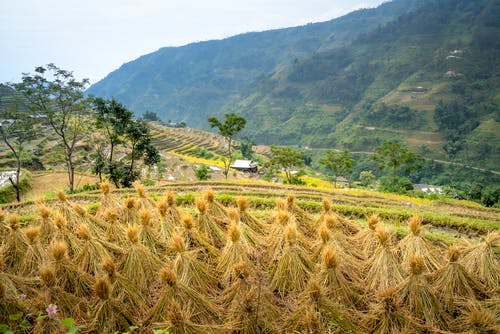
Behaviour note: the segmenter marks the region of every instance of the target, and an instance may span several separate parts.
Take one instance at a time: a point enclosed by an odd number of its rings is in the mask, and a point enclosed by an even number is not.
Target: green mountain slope
[[[235,111],[249,119],[245,135],[259,142],[295,144],[316,147],[345,147],[357,151],[370,151],[386,139],[400,139],[412,146],[426,151],[429,157],[454,160],[495,170],[500,170],[500,87],[499,83],[500,27],[500,2],[495,0],[431,0],[419,9],[404,15],[373,32],[362,35],[349,45],[316,53],[311,57],[300,60],[256,82],[245,98],[225,108],[222,112]]]
[[[382,5],[375,9],[360,10],[328,22],[309,24],[305,26],[244,34],[229,38],[192,44],[181,47],[166,47],[127,63],[88,89],[88,93],[105,97],[116,97],[139,115],[147,110],[156,112],[163,120],[183,121],[192,126],[206,126],[206,116],[218,111],[226,104],[241,99],[248,90],[251,83],[276,71],[284,65],[299,61],[321,50],[328,50],[348,44],[359,34],[368,32],[419,6],[422,0],[398,0]]]

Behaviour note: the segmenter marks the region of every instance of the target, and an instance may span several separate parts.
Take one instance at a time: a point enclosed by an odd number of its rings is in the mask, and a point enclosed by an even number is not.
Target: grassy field
[[[68,177],[66,172],[34,172],[33,183],[31,190],[23,197],[29,200],[33,200],[39,197],[44,197],[48,195],[55,197],[56,191],[68,188]],[[83,174],[75,174],[75,188],[79,188],[85,184],[96,184],[99,180],[98,176]]]

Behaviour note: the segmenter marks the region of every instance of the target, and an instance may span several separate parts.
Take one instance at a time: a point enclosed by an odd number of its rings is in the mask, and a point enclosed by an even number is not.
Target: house
[[[346,178],[341,176],[337,176],[336,178],[335,176],[335,181],[336,183],[345,184],[345,185],[349,184],[349,180]]]
[[[256,173],[258,170],[258,163],[251,160],[236,160],[228,167],[241,171]]]
[[[438,186],[434,186],[426,184],[413,184],[413,189],[421,191],[427,194],[434,194],[432,193],[442,194],[443,192],[442,188]]]

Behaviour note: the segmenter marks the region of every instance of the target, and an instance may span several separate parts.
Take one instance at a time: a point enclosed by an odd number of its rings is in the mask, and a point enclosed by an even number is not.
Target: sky
[[[77,79],[88,78],[93,84],[125,63],[166,46],[180,46],[195,42],[228,37],[241,33],[288,27],[329,20],[357,9],[375,7],[385,1],[379,0],[158,0],[0,0],[0,82],[19,82],[24,72],[33,72],[36,66],[52,63],[63,69],[72,71]]]

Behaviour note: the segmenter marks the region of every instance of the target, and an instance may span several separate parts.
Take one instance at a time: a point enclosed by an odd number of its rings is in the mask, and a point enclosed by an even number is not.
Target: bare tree
[[[35,137],[35,133],[34,126],[36,122],[36,118],[31,116],[27,110],[18,99],[14,98],[14,100],[9,103],[7,107],[2,107],[2,119],[0,119],[0,134],[4,143],[12,153],[16,161],[16,167],[15,178],[9,176],[9,180],[15,190],[16,196],[16,200],[20,203],[21,197],[21,188],[20,183],[22,163],[22,153],[24,149],[24,145]]]
[[[35,74],[31,75],[27,73],[23,73],[22,82],[14,85],[17,91],[21,92],[29,102],[29,107],[33,113],[41,113],[46,117],[49,124],[59,138],[64,148],[64,156],[67,168],[70,193],[74,191],[74,182],[75,168],[74,159],[75,147],[82,134],[84,127],[85,115],[90,109],[88,105],[88,101],[84,96],[83,92],[88,82],[88,78],[81,81],[75,79],[72,72],[61,69],[51,63],[44,67],[40,66],[35,69]]]

